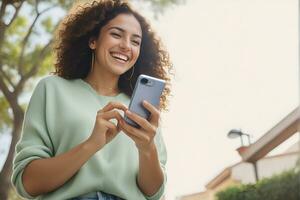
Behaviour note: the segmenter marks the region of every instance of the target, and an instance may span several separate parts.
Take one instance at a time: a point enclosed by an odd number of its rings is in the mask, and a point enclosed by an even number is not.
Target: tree
[[[216,200],[266,200],[264,199],[273,200],[280,200],[282,199],[295,200],[300,198],[299,188],[300,186],[300,172],[297,168],[293,168],[280,174],[277,174],[269,178],[265,178],[261,180],[254,184],[249,184],[238,186],[231,187],[217,193],[216,196]]]
[[[12,170],[12,164],[15,146],[20,136],[24,116],[24,112],[27,102],[22,103],[22,97],[32,89],[31,85],[33,80],[38,77],[46,74],[53,65],[53,56],[51,53],[51,45],[53,41],[52,35],[58,23],[59,19],[53,20],[49,13],[55,9],[59,9],[61,13],[70,8],[73,2],[72,0],[15,0],[2,0],[0,10],[0,103],[0,133],[10,131],[12,139],[7,159],[0,174],[0,199],[7,199],[7,195],[8,191],[11,186],[10,181]],[[143,0],[152,6],[154,12],[162,13],[163,9],[173,4],[178,4],[184,0]],[[132,0],[134,3],[138,0]]]

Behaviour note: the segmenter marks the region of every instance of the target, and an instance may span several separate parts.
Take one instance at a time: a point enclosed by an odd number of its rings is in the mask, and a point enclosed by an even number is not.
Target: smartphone
[[[165,86],[165,82],[164,80],[153,77],[147,75],[141,74],[138,78],[130,101],[129,108],[128,108],[131,112],[135,113],[144,118],[148,120],[150,116],[151,113],[142,105],[143,100],[147,101],[154,106],[158,108],[160,102],[160,98],[162,94],[163,90]],[[137,128],[141,127],[125,115],[124,120],[129,124]]]

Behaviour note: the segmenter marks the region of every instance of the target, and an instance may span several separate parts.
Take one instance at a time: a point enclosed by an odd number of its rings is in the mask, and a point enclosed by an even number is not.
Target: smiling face
[[[114,18],[107,23],[101,30],[99,36],[96,40],[92,40],[89,45],[91,49],[94,49],[96,57],[96,62],[94,67],[99,68],[101,72],[111,73],[111,74],[119,76],[124,73],[132,67],[135,63],[138,58],[140,52],[140,48],[142,36],[142,32],[140,24],[134,16],[130,14],[119,14]]]

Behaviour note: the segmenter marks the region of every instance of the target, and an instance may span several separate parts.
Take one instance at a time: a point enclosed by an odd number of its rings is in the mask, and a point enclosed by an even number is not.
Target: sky
[[[174,65],[175,76],[173,80],[172,95],[168,112],[162,113],[162,129],[168,152],[168,181],[166,191],[167,200],[173,200],[177,196],[203,191],[205,184],[225,168],[241,160],[235,150],[241,145],[239,140],[228,139],[226,135],[230,129],[237,128],[252,135],[251,140],[255,141],[270,129],[297,106],[299,102],[298,31],[298,25],[297,0],[186,0],[185,4],[170,8],[156,20],[152,19],[149,14],[150,21],[156,31],[161,38],[169,52]],[[295,135],[283,145],[273,152],[278,154],[295,142],[299,137]],[[7,137],[0,139],[2,144],[8,143]]]
[[[168,175],[167,200],[171,200],[178,196],[202,191],[207,183],[226,167],[232,165],[241,160],[235,149],[240,146],[240,140],[227,139],[226,135],[230,129],[237,128],[252,135],[251,140],[255,141],[270,129],[297,106],[299,102],[298,31],[297,0],[188,0],[186,4],[170,9],[157,21],[152,21],[155,28],[166,45],[174,64],[175,76],[173,83],[173,96],[170,101],[169,112],[163,114],[163,125],[164,137],[168,150]],[[297,133],[286,143],[274,150],[275,153],[280,153],[294,143],[299,137]]]

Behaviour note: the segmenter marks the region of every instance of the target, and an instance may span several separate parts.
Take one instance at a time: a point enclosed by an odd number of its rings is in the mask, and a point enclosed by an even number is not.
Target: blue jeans
[[[76,197],[71,199],[72,200],[123,200],[122,198],[115,196],[111,194],[108,194],[104,192],[92,192],[90,193]]]

